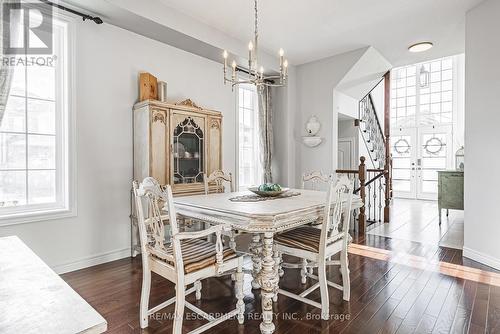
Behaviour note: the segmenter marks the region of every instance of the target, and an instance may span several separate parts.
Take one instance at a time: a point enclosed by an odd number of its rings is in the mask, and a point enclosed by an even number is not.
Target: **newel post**
[[[385,195],[384,218],[384,222],[388,223],[390,219],[390,205],[392,186],[392,164],[390,150],[390,96],[391,88],[390,71],[384,75],[384,118],[385,146],[385,162],[384,166],[385,188]]]
[[[359,224],[359,232],[364,234],[365,233],[366,225],[366,217],[365,213],[366,197],[366,191],[365,187],[366,177],[366,171],[365,158],[366,157],[362,156],[360,158],[359,173],[360,191],[360,195],[363,205],[359,210],[358,222]]]

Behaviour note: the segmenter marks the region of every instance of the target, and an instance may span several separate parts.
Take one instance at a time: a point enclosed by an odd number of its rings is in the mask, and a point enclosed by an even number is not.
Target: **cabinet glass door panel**
[[[173,170],[174,184],[182,184],[203,182],[204,164],[204,144],[205,138],[203,130],[198,123],[199,121],[187,116],[185,119],[176,125],[173,131]]]

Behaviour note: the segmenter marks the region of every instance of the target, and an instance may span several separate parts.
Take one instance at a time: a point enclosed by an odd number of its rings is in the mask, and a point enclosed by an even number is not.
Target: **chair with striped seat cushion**
[[[213,243],[200,239],[187,239],[181,241],[181,249],[184,266],[184,272],[187,274],[212,266],[216,265],[216,251]],[[237,253],[228,247],[223,247],[222,253],[224,261],[237,257]],[[167,254],[173,255],[173,248],[170,246],[166,248]],[[171,261],[170,264],[174,265]]]
[[[224,321],[237,316],[238,322],[243,325],[245,305],[243,301],[243,256],[238,255],[234,250],[223,246],[221,238],[223,228],[219,225],[201,231],[189,232],[180,232],[170,186],[161,187],[155,179],[148,177],[140,184],[134,180],[133,186],[141,246],[143,279],[141,292],[140,309],[140,328],[147,328],[149,316],[161,309],[175,302],[175,314],[173,324],[173,334],[181,334],[185,306],[209,322],[195,329],[195,333],[200,333]],[[212,316],[186,301],[186,295],[195,292],[197,301],[201,298],[201,280],[206,278],[234,274],[236,282],[235,286],[237,303],[235,309],[217,318]],[[151,281],[151,271],[176,284],[176,296],[150,309],[149,304]],[[170,224],[170,239],[166,244],[165,223]],[[211,234],[215,234],[215,243],[207,242],[206,238]],[[187,289],[188,285],[194,285]]]
[[[281,244],[292,248],[296,248],[312,252],[318,252],[320,244],[321,230],[315,227],[303,226],[280,234],[275,237],[275,241]],[[339,233],[336,238],[334,237],[328,240],[330,244],[342,238],[343,235]]]
[[[314,171],[307,173],[302,174],[302,189],[319,190],[326,188],[332,179],[332,175],[327,175],[320,171]],[[304,258],[301,264],[295,263],[283,262],[279,271],[280,277],[284,275],[284,272],[282,268],[290,268],[292,269],[297,268],[301,268],[301,279],[302,283],[306,283],[307,279],[307,273],[312,274],[315,264],[309,263]],[[309,225],[321,229],[321,220],[313,222]]]
[[[277,290],[278,294],[282,294],[321,309],[321,317],[326,320],[330,319],[329,314],[329,302],[328,285],[343,291],[343,299],[347,301],[350,299],[350,285],[347,252],[349,237],[349,229],[350,213],[353,195],[354,181],[343,175],[337,179],[336,183],[329,182],[322,220],[321,229],[309,226],[300,227],[277,235],[275,239],[275,250],[280,264],[282,254],[299,258],[306,262],[315,264],[318,269],[317,277],[303,269],[301,273],[313,279],[318,279],[317,283],[298,295],[282,289]],[[342,285],[327,281],[326,276],[326,265],[340,265],[342,277]],[[319,287],[320,288],[321,304],[305,297]],[[333,261],[329,258],[340,252],[340,260]]]

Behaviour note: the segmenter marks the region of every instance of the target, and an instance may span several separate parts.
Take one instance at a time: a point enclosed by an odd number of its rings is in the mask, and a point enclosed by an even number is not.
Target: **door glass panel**
[[[400,136],[393,136],[391,139],[391,144],[393,160],[393,190],[396,192],[411,192],[411,156],[412,144],[411,136],[405,135]]]
[[[427,181],[423,180],[422,183],[422,192],[424,193],[428,193],[437,194],[438,188],[438,182],[436,181]]]
[[[438,187],[437,180],[438,176],[437,171],[447,169],[447,156],[448,152],[447,137],[447,132],[437,132],[435,133],[425,133],[420,135],[420,156],[422,157],[420,175],[420,186],[419,184],[420,193],[433,194],[437,194]]]
[[[204,150],[204,134],[199,125],[190,117],[186,117],[174,130],[173,150],[174,160],[174,184],[203,182]]]
[[[409,180],[399,180],[393,179],[393,188],[395,191],[404,192],[410,192],[411,190],[411,184]]]

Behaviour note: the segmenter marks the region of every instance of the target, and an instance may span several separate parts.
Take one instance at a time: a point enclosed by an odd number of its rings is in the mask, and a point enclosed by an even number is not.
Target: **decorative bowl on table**
[[[253,187],[249,187],[248,190],[260,196],[265,197],[275,197],[280,195],[284,193],[290,189],[281,187],[279,184],[273,184],[267,183],[259,186]]]

